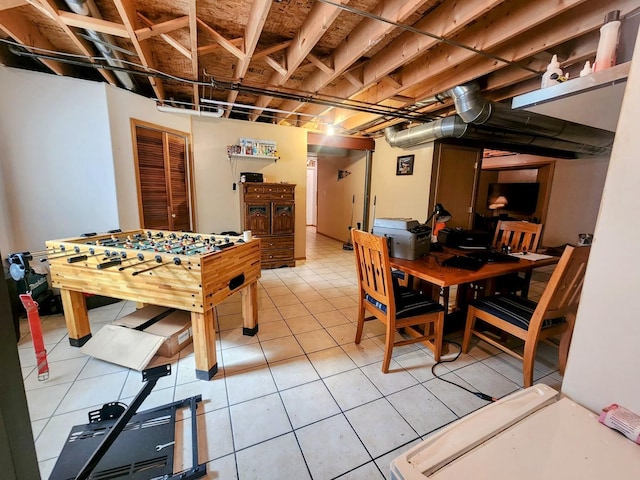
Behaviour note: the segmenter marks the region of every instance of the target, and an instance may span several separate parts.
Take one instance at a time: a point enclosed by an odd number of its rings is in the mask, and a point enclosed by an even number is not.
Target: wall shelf
[[[630,65],[630,61],[586,76],[573,79],[543,89],[537,90],[515,97],[512,102],[512,109],[521,109],[580,124],[615,132]]]
[[[279,156],[263,155],[257,155],[237,154],[229,154],[228,156],[229,160],[238,159],[244,159],[267,160],[271,160],[275,162],[280,158]]]

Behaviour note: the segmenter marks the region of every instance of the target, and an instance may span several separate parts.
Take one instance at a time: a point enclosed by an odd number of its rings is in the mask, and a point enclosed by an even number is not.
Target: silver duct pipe
[[[427,143],[443,138],[461,138],[467,133],[468,127],[459,116],[455,115],[403,130],[399,130],[399,126],[388,127],[384,131],[386,141],[393,147],[408,148]]]
[[[592,155],[606,155],[610,152],[615,134],[608,131],[581,125],[529,112],[513,110],[505,106],[488,100],[482,97],[476,84],[466,84],[451,89],[443,95],[453,98],[457,114],[452,116],[405,130],[398,130],[397,126],[385,129],[385,139],[392,146],[408,148],[431,142],[443,138],[461,138],[482,141],[496,148],[502,146],[514,149],[518,146],[523,146],[541,149]]]
[[[491,102],[481,96],[477,84],[473,83],[456,87],[445,93],[453,99],[457,114],[462,118],[464,122],[528,134],[554,138],[570,142],[601,148],[612,148],[614,133],[604,130],[586,126],[522,110],[513,110],[502,104]]]
[[[109,35],[91,30],[84,29],[88,36],[93,39],[93,43],[97,49],[106,60],[109,65],[122,68],[128,68],[122,61],[121,54],[108,46],[115,43],[114,39]],[[73,13],[85,16],[89,16],[100,19],[102,18],[98,9],[93,0],[65,0],[66,5],[70,8]],[[114,74],[126,89],[132,91],[136,90],[136,85],[132,76],[124,72],[114,70]]]

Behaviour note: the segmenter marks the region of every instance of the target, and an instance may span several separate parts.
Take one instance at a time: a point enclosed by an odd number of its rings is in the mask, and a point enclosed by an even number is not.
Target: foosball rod
[[[138,263],[119,267],[119,271],[122,271],[129,268],[138,266],[154,261],[154,260],[159,263],[162,262],[162,258],[160,255],[156,255],[154,258],[146,260],[141,261]]]
[[[153,270],[160,267],[166,266],[170,264],[170,262],[165,262],[158,265],[157,265],[133,272],[132,275],[135,276],[141,273],[142,273]],[[178,265],[182,264],[181,263],[181,259],[178,257],[174,257],[173,262],[173,264]]]

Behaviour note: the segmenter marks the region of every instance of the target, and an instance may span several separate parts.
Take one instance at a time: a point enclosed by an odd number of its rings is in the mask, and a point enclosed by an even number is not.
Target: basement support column
[[[362,231],[369,231],[368,221],[369,223],[369,210],[371,185],[372,165],[372,158],[373,150],[366,150],[365,182],[364,194],[363,217],[363,222]]]

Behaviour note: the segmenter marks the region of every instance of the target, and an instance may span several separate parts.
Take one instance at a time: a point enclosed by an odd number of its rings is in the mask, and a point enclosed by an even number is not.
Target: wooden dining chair
[[[496,227],[492,247],[499,251],[505,246],[509,246],[509,253],[532,252],[536,252],[539,242],[543,225],[522,221],[499,221]],[[529,286],[531,280],[532,270],[528,270],[522,274],[514,273],[498,278],[496,282],[496,291],[503,293],[513,293],[520,292],[520,295],[527,298]]]
[[[365,321],[376,318],[386,325],[385,351],[382,367],[384,373],[388,373],[393,347],[421,342],[431,349],[436,361],[440,360],[443,337],[444,309],[440,304],[424,295],[407,287],[400,286],[392,274],[389,259],[388,247],[386,239],[360,230],[352,229],[352,238],[356,261],[359,290],[358,322],[355,340],[356,345],[360,343]],[[397,329],[403,329],[410,338],[405,337],[399,341],[395,341]],[[422,331],[416,328],[422,326]],[[367,314],[373,315],[365,318]]]
[[[534,252],[537,250],[543,225],[539,224],[522,221],[499,221],[496,228],[492,244],[493,249],[501,250],[505,246],[510,248],[510,253],[517,253],[525,251],[530,252]]]
[[[508,354],[523,361],[523,370],[524,386],[529,387],[533,382],[533,371],[538,341],[548,341],[550,337],[560,336],[559,353],[559,369],[562,374],[566,365],[566,361],[590,250],[590,246],[567,246],[553,272],[538,304],[532,301],[512,294],[484,297],[471,301],[467,314],[462,351],[468,353],[472,335],[476,336]],[[496,328],[500,331],[516,337],[524,341],[524,353],[521,355],[507,346],[494,332]],[[477,326],[477,320],[481,320],[494,327],[489,334]]]

